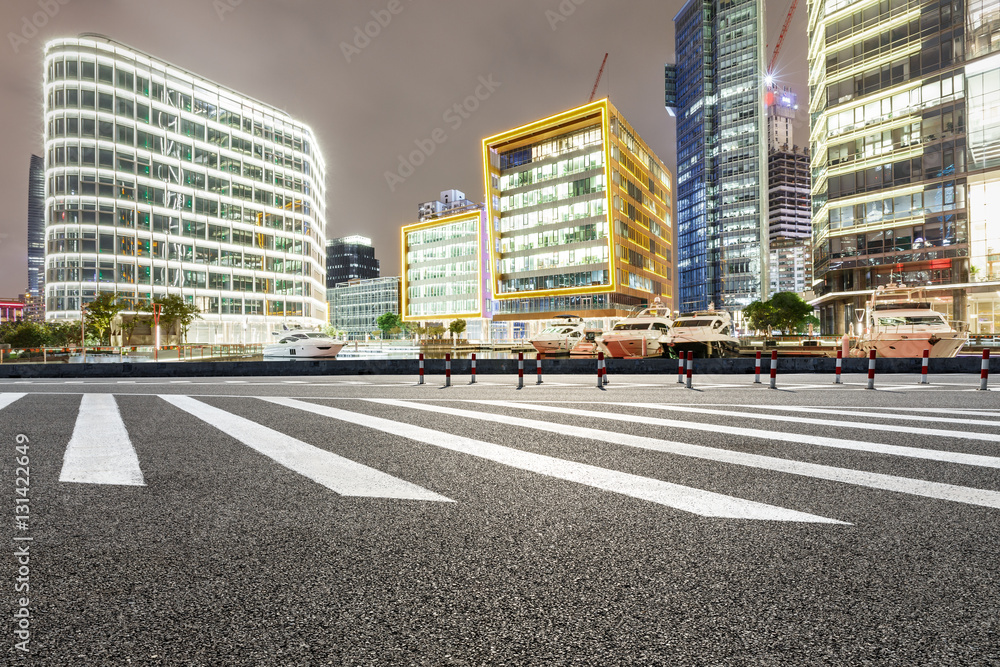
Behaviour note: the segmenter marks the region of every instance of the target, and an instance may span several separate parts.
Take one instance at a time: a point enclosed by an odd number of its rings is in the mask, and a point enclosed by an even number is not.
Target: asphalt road
[[[0,381],[0,478],[6,523],[4,664],[83,665],[1000,665],[1000,392],[978,390],[978,376],[936,376],[928,387],[905,375],[882,376],[872,392],[860,375],[834,387],[831,377],[788,375],[772,390],[746,376],[696,376],[691,390],[667,376],[612,377],[605,390],[585,376],[549,376],[516,390],[516,378],[484,375],[474,387],[458,376],[448,389],[434,376],[423,387],[406,377]]]

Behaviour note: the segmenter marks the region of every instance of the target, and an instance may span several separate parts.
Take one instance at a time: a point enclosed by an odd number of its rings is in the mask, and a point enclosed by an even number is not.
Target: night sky
[[[681,0],[398,0],[350,1],[264,0],[3,0],[0,13],[5,42],[0,46],[0,117],[3,121],[0,190],[4,204],[0,227],[0,296],[14,296],[26,290],[27,179],[30,154],[42,154],[42,61],[45,40],[91,32],[102,34],[281,109],[312,127],[327,165],[327,237],[360,234],[372,237],[384,276],[399,274],[398,227],[415,221],[418,202],[436,199],[441,190],[457,188],[473,200],[482,201],[481,138],[587,102],[605,51],[611,53],[596,97],[608,96],[672,172],[675,167],[675,124],[663,107],[663,64],[674,59],[673,17],[684,4]],[[800,95],[796,143],[806,145],[806,3],[800,3],[778,62],[779,79]],[[386,173],[399,170],[399,156],[411,153],[438,128],[447,138],[402,182],[387,183]],[[772,50],[791,2],[769,2],[768,28]],[[478,90],[483,98],[473,112],[453,110]],[[384,23],[367,42],[356,34],[379,17]],[[48,6],[59,7],[51,19],[40,12]]]

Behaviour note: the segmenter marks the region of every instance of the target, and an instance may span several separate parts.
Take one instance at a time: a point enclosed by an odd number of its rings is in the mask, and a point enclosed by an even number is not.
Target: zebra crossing
[[[330,439],[336,439],[339,427],[345,425],[556,480],[578,484],[701,517],[828,524],[850,524],[837,516],[836,507],[824,508],[824,515],[699,488],[683,479],[672,479],[670,461],[685,459],[787,479],[819,480],[919,498],[1000,511],[1000,480],[984,488],[819,463],[685,441],[707,433],[725,436],[735,442],[776,443],[896,461],[922,461],[970,470],[1000,470],[1000,456],[963,451],[1000,443],[1000,409],[837,408],[783,405],[686,405],[640,402],[528,401],[524,400],[347,398],[305,399],[278,396],[230,397],[256,414],[255,407],[271,406],[308,418],[329,422]],[[329,442],[305,442],[262,423],[211,404],[206,396],[162,394],[131,396],[160,410],[165,404],[239,442],[274,463],[341,496],[453,504],[456,499],[328,450]],[[62,462],[59,483],[145,487],[146,480],[115,395],[83,393]],[[499,444],[499,434],[519,428],[548,438],[615,446],[663,455],[663,466],[651,477]],[[0,411],[6,410],[29,394],[0,392]],[[481,424],[476,438],[454,433],[458,425]],[[913,439],[906,445],[878,441],[889,434],[904,434]],[[658,435],[637,435],[621,425],[632,423]],[[792,425],[815,427],[816,434],[796,431]],[[429,413],[434,416],[431,427],[418,425]],[[850,437],[861,431],[871,439]]]

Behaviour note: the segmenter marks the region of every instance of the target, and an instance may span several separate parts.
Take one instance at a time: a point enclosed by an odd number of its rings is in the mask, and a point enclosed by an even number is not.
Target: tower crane
[[[604,58],[601,65],[590,96],[588,103],[593,101],[595,95],[608,57],[608,53],[605,53]]]
[[[786,17],[783,27],[781,31],[769,64],[765,72],[766,77],[770,80],[772,77],[772,73],[785,36],[788,30],[791,21],[799,0],[792,0],[791,5]],[[774,84],[769,83],[769,87]]]

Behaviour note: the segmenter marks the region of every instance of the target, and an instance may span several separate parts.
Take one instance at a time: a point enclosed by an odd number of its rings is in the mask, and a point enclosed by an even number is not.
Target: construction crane
[[[798,0],[793,0],[778,39],[771,59],[765,73],[769,80],[772,76],[772,73],[784,38],[787,32],[794,13],[797,6]]]
[[[608,53],[605,53],[604,58],[601,65],[590,96],[588,103],[593,101],[595,95],[597,91],[600,80],[608,57]]]

